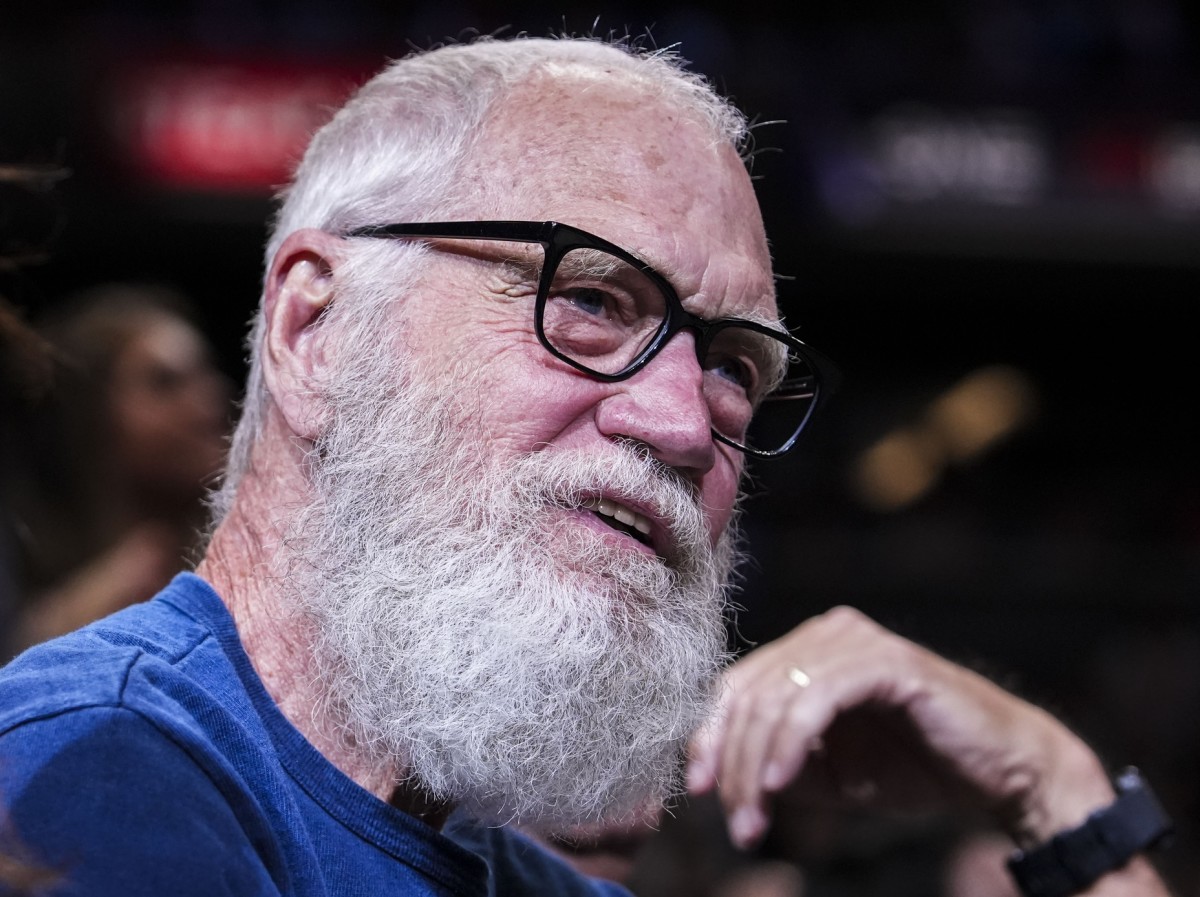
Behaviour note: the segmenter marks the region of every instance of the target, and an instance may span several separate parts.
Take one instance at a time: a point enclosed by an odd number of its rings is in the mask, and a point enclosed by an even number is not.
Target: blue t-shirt
[[[433,895],[617,897],[628,893],[611,883],[587,879],[518,832],[483,827],[453,815],[442,834],[363,790],[321,755],[279,711],[253,669],[223,601],[202,578],[182,573],[156,598],[24,653],[0,671],[0,794],[17,837],[62,878],[56,895],[338,895]]]

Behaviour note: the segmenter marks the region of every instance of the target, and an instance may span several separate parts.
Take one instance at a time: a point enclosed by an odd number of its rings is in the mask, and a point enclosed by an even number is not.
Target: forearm
[[[1080,893],[1080,897],[1171,897],[1171,893],[1147,857],[1140,855],[1135,857],[1123,868],[1109,873],[1101,878],[1090,888]]]

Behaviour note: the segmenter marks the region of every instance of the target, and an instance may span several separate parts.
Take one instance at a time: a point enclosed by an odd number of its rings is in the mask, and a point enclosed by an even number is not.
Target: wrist
[[[1018,850],[1010,859],[1008,865],[1022,892],[1029,897],[1066,897],[1084,892],[1103,877],[1123,868],[1139,853],[1160,844],[1171,834],[1171,824],[1156,797],[1133,767],[1122,772],[1115,781],[1116,798],[1108,804],[1090,813],[1081,824],[1061,830],[1035,847]]]
[[[1056,722],[1051,728],[1053,743],[1044,746],[1040,757],[1049,758],[1039,763],[1030,763],[1026,771],[1017,778],[1022,785],[1014,789],[1017,796],[1010,805],[1013,809],[1007,828],[1018,849],[1031,849],[1049,840],[1057,833],[1080,825],[1095,811],[1110,804],[1117,795],[1107,772],[1093,751],[1074,734],[1064,729]]]

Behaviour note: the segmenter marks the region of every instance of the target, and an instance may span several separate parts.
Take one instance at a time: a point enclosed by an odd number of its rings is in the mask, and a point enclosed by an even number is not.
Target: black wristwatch
[[[1047,842],[1027,851],[1018,851],[1009,858],[1008,867],[1025,897],[1068,897],[1083,891],[1104,875],[1123,866],[1138,852],[1163,844],[1172,832],[1172,824],[1159,802],[1136,768],[1128,767],[1113,782],[1118,796],[1113,803],[1092,813],[1080,826],[1056,834]]]

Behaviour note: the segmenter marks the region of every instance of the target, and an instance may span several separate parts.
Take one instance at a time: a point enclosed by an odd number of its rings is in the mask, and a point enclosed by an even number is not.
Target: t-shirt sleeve
[[[260,826],[252,799],[214,776],[183,744],[141,714],[121,707],[95,707],[73,710],[16,726],[0,736],[0,794],[7,808],[12,834],[34,859],[59,877],[54,895],[120,895],[126,897],[141,895],[269,895],[285,891],[277,848],[266,824]]]

